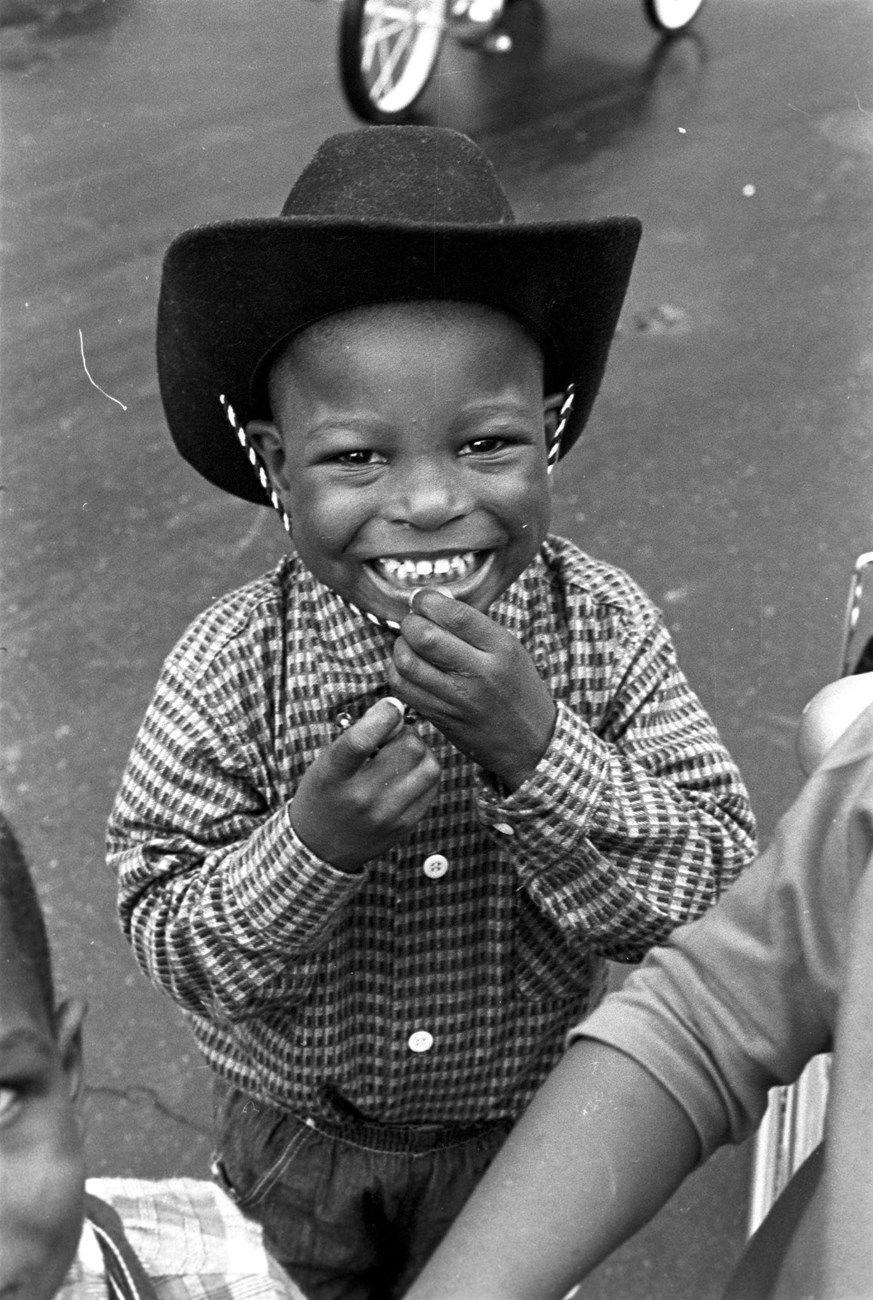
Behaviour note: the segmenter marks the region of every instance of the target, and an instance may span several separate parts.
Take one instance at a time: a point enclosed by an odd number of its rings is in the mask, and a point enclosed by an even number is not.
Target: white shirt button
[[[510,836],[514,835],[514,829],[510,824],[503,822],[495,823],[495,824],[493,829],[501,835]]]
[[[409,1048],[414,1052],[421,1053],[429,1051],[433,1045],[434,1040],[432,1035],[427,1030],[418,1030],[411,1035],[408,1041]]]
[[[424,861],[422,867],[424,874],[431,879],[438,879],[445,875],[449,867],[448,859],[442,854],[436,853],[428,856]]]

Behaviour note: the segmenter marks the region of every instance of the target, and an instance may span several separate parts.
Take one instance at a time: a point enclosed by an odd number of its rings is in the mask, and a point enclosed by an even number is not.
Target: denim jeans
[[[245,1213],[262,1224],[266,1246],[310,1300],[399,1300],[447,1230],[509,1132],[510,1120],[452,1129],[417,1129],[354,1123],[330,1127],[271,1107],[220,1081],[216,1084],[217,1153],[213,1172]]]

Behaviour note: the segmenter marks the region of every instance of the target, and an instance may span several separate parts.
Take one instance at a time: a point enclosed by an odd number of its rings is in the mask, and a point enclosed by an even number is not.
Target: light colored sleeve
[[[873,852],[873,717],[866,717],[844,737],[809,781],[781,823],[769,848],[709,914],[675,933],[667,945],[657,951],[570,1036],[593,1038],[620,1050],[644,1067],[686,1111],[699,1136],[703,1159],[721,1142],[744,1140],[761,1120],[770,1087],[794,1081],[811,1056],[831,1048],[852,896]]]

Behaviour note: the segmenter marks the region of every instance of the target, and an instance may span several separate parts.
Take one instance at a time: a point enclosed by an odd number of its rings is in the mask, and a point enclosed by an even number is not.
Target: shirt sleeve
[[[587,719],[569,703],[559,702],[556,724],[549,747],[529,780],[504,799],[483,779],[478,790],[479,816],[513,855],[520,882],[540,908],[572,942],[578,939],[614,960],[635,961],[676,926],[702,914],[751,860],[755,850],[755,824],[748,795],[737,769],[678,666],[672,641],[654,609],[643,630],[629,620],[615,661],[610,702],[598,717]]]
[[[862,754],[847,752],[813,776],[779,826],[770,846],[709,914],[678,931],[570,1035],[601,1040],[633,1058],[660,1082],[687,1113],[699,1136],[703,1159],[724,1141],[739,1142],[751,1134],[763,1115],[770,1087],[792,1083],[812,1056],[830,1049],[843,978],[848,922],[859,880],[873,869],[873,834],[870,801],[873,771],[869,740]]]
[[[366,875],[341,872],[310,852],[291,827],[285,794],[271,769],[276,761],[257,729],[264,707],[248,698],[241,680],[228,684],[239,655],[190,670],[185,654],[177,651],[167,662],[133,749],[108,825],[107,860],[118,876],[120,923],[144,972],[184,1009],[220,1022],[246,1018],[275,1003],[292,1004],[306,982],[307,958],[324,944],[343,909],[360,888]]]

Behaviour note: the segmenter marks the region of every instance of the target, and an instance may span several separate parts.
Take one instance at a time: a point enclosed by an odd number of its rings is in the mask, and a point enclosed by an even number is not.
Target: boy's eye
[[[488,455],[503,450],[510,445],[511,440],[504,436],[489,435],[473,439],[466,443],[460,454],[465,455],[475,455],[479,456]]]
[[[362,468],[384,463],[385,457],[371,449],[353,449],[338,453],[331,458],[336,463],[353,468]]]
[[[14,1113],[21,1099],[22,1091],[20,1086],[13,1084],[0,1084],[0,1127],[9,1120]]]

